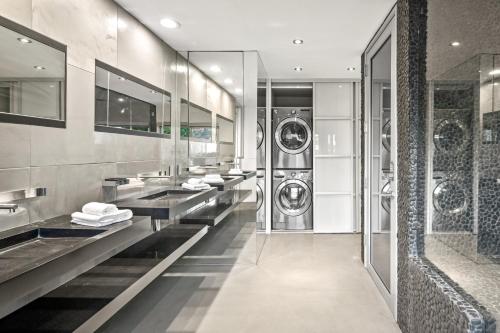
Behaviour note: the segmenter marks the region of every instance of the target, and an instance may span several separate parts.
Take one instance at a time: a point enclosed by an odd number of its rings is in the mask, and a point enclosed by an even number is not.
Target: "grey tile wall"
[[[173,175],[176,162],[186,168],[189,163],[189,151],[187,140],[176,143],[174,139],[166,139],[94,132],[94,104],[95,58],[107,63],[172,93],[172,120],[176,119],[177,102],[188,96],[187,63],[177,52],[157,37],[141,23],[111,0],[1,0],[0,5],[0,15],[31,28],[68,46],[67,89],[67,129],[61,129],[0,123],[0,192],[38,186],[48,187],[48,196],[23,202],[26,211],[17,224],[24,224],[28,220],[32,222],[79,210],[85,202],[102,199],[101,184],[103,178],[122,174],[131,175],[141,172],[171,169]],[[200,98],[200,105],[206,105],[206,78],[200,75],[201,88],[191,93]],[[173,124],[172,132],[176,134],[180,130]],[[192,76],[192,89],[198,88]],[[230,155],[224,150],[223,155]]]

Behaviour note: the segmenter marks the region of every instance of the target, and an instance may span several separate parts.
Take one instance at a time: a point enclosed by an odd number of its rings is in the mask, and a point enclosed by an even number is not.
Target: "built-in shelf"
[[[234,210],[237,206],[251,194],[251,190],[230,190],[223,192],[214,200],[180,219],[180,224],[203,224],[211,226],[215,226]]]

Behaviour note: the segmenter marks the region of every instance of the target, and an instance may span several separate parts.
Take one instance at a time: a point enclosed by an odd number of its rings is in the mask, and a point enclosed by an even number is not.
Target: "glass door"
[[[367,107],[365,117],[367,125],[366,146],[367,155],[365,159],[367,174],[364,187],[368,189],[365,221],[367,221],[365,248],[366,258],[365,262],[368,270],[392,311],[396,316],[397,258],[397,216],[396,212],[397,204],[396,196],[397,170],[396,114],[396,54],[395,13],[385,23],[380,32],[369,47],[366,56],[365,98]]]

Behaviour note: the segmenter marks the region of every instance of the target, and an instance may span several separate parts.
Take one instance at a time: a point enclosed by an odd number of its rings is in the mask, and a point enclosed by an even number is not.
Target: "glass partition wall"
[[[486,0],[479,6],[470,6],[471,2],[464,0],[429,0],[428,7],[427,76],[427,189],[427,220],[425,242],[425,256],[499,320],[500,316],[500,195],[500,42],[498,38],[498,20],[500,9],[496,0]]]
[[[225,174],[232,168],[255,171],[255,165],[248,164],[249,159],[255,161],[255,152],[253,156],[246,146],[247,140],[251,137],[255,139],[255,134],[245,122],[253,112],[256,116],[257,84],[257,56],[253,64],[253,56],[247,56],[247,52],[190,51],[178,54],[177,69],[177,97],[179,109],[178,130],[176,137],[176,156],[178,167],[179,180],[184,180],[195,173],[212,174]],[[232,230],[222,234],[220,242],[227,243],[228,247],[219,254],[234,256],[238,262],[256,262],[256,243],[255,239],[256,211],[256,176],[235,186],[226,194],[222,194],[211,204],[225,206],[240,202],[236,210],[214,228],[228,228]]]

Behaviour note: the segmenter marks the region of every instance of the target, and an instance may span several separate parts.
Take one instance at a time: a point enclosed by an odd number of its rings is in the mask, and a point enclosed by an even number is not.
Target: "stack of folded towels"
[[[202,179],[203,181],[204,182],[210,184],[220,184],[224,183],[224,179],[222,178],[220,174],[208,174]]]
[[[229,170],[228,174],[235,175],[242,175],[243,173],[241,169],[237,168],[233,168]]]
[[[186,189],[193,190],[200,190],[209,189],[210,187],[210,185],[205,183],[202,179],[196,178],[190,178],[188,181],[182,184],[182,187]]]
[[[133,215],[132,211],[128,209],[120,210],[115,206],[117,205],[95,202],[91,202],[86,204],[82,208],[82,212],[76,212],[71,215],[72,219],[71,222],[74,223],[87,226],[99,227],[106,226],[111,224],[129,220],[131,219]]]

